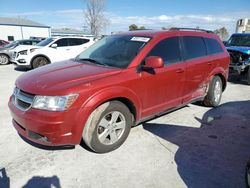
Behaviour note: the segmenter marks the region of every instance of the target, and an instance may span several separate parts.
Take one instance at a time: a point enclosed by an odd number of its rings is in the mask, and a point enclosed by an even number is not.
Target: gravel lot
[[[245,187],[244,176],[245,165],[250,153],[250,87],[236,81],[229,83],[220,107],[213,109],[191,104],[179,110],[133,128],[127,140],[119,149],[107,154],[96,154],[77,145],[74,149],[62,150],[46,150],[37,148],[25,142],[18,135],[12,125],[7,103],[14,86],[15,79],[26,71],[15,70],[13,65],[0,66],[0,146],[0,187],[53,187],[60,187],[64,188],[73,187],[95,188],[112,187],[148,187],[160,187],[164,188],[171,187],[219,187]]]

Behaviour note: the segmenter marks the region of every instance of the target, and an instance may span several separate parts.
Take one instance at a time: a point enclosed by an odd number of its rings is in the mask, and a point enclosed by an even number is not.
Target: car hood
[[[226,48],[228,49],[226,50],[233,51],[237,51],[243,53],[250,54],[250,47],[238,46],[231,46]]]
[[[42,48],[40,46],[28,45],[21,45],[17,46],[15,49],[14,47],[14,51],[19,52],[25,50],[29,50],[33,48]]]
[[[67,94],[75,89],[76,91],[80,89],[84,89],[90,86],[92,81],[116,74],[119,74],[121,71],[121,69],[115,69],[113,68],[94,65],[84,63],[80,63],[72,60],[65,61],[51,64],[28,72],[22,75],[17,79],[16,84],[17,87],[29,93],[41,95],[62,95]]]

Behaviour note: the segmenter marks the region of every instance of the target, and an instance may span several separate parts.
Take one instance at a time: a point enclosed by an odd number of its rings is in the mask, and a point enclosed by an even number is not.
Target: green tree
[[[146,29],[144,26],[140,26],[140,27],[135,24],[133,24],[129,26],[129,31],[138,30],[142,30]]]
[[[224,27],[214,30],[214,33],[218,35],[221,39],[222,40],[226,40],[229,36],[229,34],[226,28]]]

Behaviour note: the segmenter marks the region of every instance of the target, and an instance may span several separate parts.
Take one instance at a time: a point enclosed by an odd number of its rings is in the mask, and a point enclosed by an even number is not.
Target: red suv
[[[219,106],[222,94],[226,87],[230,59],[226,49],[217,36],[211,32],[203,30],[192,31],[174,28],[168,31],[137,31],[108,36],[93,45],[74,59],[42,67],[24,74],[17,79],[13,95],[10,97],[9,106],[13,119],[13,124],[19,134],[36,143],[53,146],[57,145],[75,145],[80,143],[81,139],[93,150],[101,153],[111,151],[119,147],[126,139],[132,126],[195,101],[203,101],[206,106]]]

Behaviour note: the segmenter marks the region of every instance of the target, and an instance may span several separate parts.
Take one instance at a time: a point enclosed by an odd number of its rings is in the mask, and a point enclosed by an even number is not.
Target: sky
[[[236,21],[241,18],[250,18],[250,0],[168,0],[153,0],[148,1],[144,0],[106,0],[105,15],[110,21],[109,25],[103,30],[103,34],[109,34],[110,32],[127,31],[129,25],[134,24],[140,26],[144,26],[148,29],[160,29],[163,27],[198,27],[206,29],[213,30],[223,27],[226,27],[231,34],[235,31]],[[84,0],[18,0],[0,0],[0,17],[26,18],[52,27],[53,28],[72,28],[82,30],[85,28],[86,24],[84,18],[84,12],[86,5]]]

